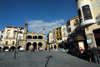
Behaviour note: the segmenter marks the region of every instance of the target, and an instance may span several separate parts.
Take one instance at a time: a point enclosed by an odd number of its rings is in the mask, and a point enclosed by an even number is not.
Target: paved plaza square
[[[14,52],[1,52],[0,55],[0,67],[100,67],[100,64],[91,63],[87,61],[76,57],[66,53],[64,53],[60,51],[55,51],[57,52],[53,51],[49,52],[50,51],[37,52],[26,51],[22,52],[18,52],[17,56],[16,54],[16,59],[14,59]]]

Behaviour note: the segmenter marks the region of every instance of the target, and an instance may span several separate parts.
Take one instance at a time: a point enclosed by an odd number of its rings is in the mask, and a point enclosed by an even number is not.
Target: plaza
[[[57,51],[51,50],[51,51],[50,53],[47,49],[47,51],[40,52],[36,51],[38,52],[25,51],[23,52],[18,52],[17,57],[16,55],[16,59],[14,59],[14,52],[1,52],[0,55],[0,67],[100,67],[100,64],[91,63],[87,61],[76,57],[66,53],[63,53],[61,50]]]

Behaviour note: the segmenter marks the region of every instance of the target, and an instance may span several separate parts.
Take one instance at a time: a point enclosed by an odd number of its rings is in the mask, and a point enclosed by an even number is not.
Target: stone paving
[[[81,59],[66,53],[64,53],[57,51],[56,52],[54,51],[48,52],[50,51],[37,52],[25,51],[23,52],[18,52],[16,59],[14,59],[14,52],[0,52],[0,67],[100,67],[100,64],[91,63],[85,60],[83,60]]]

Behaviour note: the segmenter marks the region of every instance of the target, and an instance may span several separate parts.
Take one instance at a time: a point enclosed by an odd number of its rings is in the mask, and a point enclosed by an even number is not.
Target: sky
[[[46,31],[46,36],[48,32],[53,29],[57,27],[59,27],[63,24],[65,24],[68,20],[69,19],[77,15],[78,15],[77,12],[77,10],[75,0],[0,0],[0,30],[4,30],[7,25],[16,26],[24,27],[24,24],[26,20],[28,23],[28,30],[31,31],[32,31],[32,28],[34,32],[42,32],[43,28],[44,27]]]

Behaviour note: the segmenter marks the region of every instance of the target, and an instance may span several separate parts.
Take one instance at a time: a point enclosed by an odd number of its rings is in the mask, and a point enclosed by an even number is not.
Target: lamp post
[[[18,31],[22,29],[23,28],[18,29],[16,29],[18,30],[14,32],[17,32],[16,43],[15,47],[16,46],[15,48],[14,59],[16,59],[16,51],[17,45],[18,33],[21,31]]]
[[[51,52],[50,49],[50,42],[49,45],[49,52]]]

